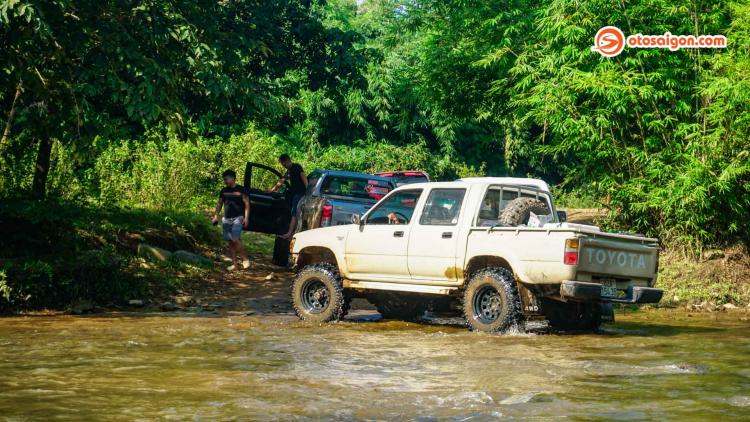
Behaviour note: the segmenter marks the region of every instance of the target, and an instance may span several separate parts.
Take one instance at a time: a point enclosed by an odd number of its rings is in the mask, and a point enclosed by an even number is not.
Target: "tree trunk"
[[[46,139],[40,139],[38,152],[35,167],[32,189],[32,196],[36,199],[44,199],[46,192],[46,186],[48,174],[49,174],[52,143],[49,139],[45,138]]]
[[[14,97],[9,115],[3,135],[0,141],[0,145],[6,141],[10,133],[10,131],[16,110],[16,103],[21,93],[21,89],[20,84],[16,91]]]

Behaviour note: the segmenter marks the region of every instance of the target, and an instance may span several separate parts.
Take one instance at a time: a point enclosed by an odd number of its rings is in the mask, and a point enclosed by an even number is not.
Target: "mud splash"
[[[320,326],[301,323],[291,316],[149,317],[123,315],[114,317],[33,317],[0,319],[0,420],[90,419],[124,420],[147,419],[249,420],[270,419],[398,419],[481,420],[501,418],[539,420],[566,417],[574,419],[740,420],[750,413],[750,325],[736,314],[689,316],[683,312],[650,312],[618,317],[619,322],[598,335],[550,335],[542,332],[501,336],[472,333],[459,324],[410,323],[378,320],[371,312],[362,311],[345,322]]]

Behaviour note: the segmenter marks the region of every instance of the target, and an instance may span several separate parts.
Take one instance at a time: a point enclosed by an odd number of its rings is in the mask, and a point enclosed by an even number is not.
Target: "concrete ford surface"
[[[339,319],[347,312],[349,299],[362,296],[374,303],[384,318],[414,319],[429,308],[436,312],[460,308],[472,329],[491,332],[503,332],[523,319],[546,318],[553,327],[564,329],[597,329],[603,321],[613,321],[612,303],[655,303],[661,299],[662,291],[653,287],[658,274],[658,241],[638,235],[600,232],[599,227],[566,223],[564,212],[557,212],[549,187],[541,180],[514,178],[473,178],[451,182],[429,183],[402,186],[392,191],[362,216],[354,215],[350,224],[296,234],[291,246],[297,275],[292,292],[294,306],[301,319],[321,322]]]

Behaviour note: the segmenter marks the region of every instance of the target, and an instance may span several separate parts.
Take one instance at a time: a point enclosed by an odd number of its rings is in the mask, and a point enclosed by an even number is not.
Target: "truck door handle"
[[[404,232],[402,231],[395,231],[393,234],[394,237],[402,237],[404,236]]]
[[[442,234],[442,238],[444,239],[448,239],[452,238],[452,232],[443,232]]]

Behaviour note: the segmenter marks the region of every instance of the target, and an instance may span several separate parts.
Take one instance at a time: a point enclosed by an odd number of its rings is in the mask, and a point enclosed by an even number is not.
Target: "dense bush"
[[[123,258],[107,250],[82,252],[70,261],[53,266],[46,262],[38,260],[27,261],[22,264],[8,264],[0,272],[0,312],[12,310],[39,309],[63,309],[79,300],[88,300],[98,304],[121,303],[144,293],[147,286],[147,281],[123,271]]]
[[[533,2],[499,0],[387,0],[307,2],[220,2],[175,0],[130,12],[122,2],[29,1],[8,3],[8,13],[0,16],[0,30],[10,40],[0,47],[11,58],[0,73],[0,121],[8,122],[15,104],[18,110],[9,139],[0,144],[0,198],[30,196],[36,151],[52,143],[49,196],[108,204],[130,204],[152,209],[199,209],[211,206],[221,185],[220,172],[230,167],[242,175],[247,160],[276,167],[277,154],[288,153],[308,171],[325,168],[367,172],[400,169],[425,170],[443,181],[471,174],[533,176],[561,186],[563,203],[610,206],[616,227],[647,233],[689,253],[740,238],[748,241],[750,199],[750,6],[745,2],[667,2],[663,0],[636,0],[614,4],[601,0],[548,0]],[[727,49],[679,50],[626,48],[618,57],[606,58],[590,50],[598,28],[614,24],[626,33],[726,35]],[[128,41],[102,43],[92,36],[102,30]],[[272,177],[252,182],[258,187],[270,187]],[[124,17],[122,22],[101,18],[102,13]],[[155,35],[145,21],[161,24]],[[241,36],[245,43],[235,48],[231,41]],[[66,61],[50,60],[64,50]]]

